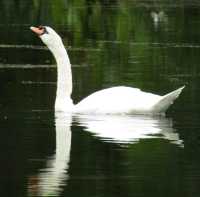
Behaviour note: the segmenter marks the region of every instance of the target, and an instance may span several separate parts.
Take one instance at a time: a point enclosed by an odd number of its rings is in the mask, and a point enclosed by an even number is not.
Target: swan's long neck
[[[54,47],[49,47],[55,58],[57,63],[57,88],[55,106],[55,110],[58,111],[71,111],[72,106],[73,108],[73,103],[71,98],[72,88],[72,77],[71,66],[69,58],[66,50],[64,46],[61,41],[60,46]]]

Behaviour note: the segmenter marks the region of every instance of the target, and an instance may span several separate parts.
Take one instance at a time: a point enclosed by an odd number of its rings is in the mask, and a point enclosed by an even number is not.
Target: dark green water
[[[0,196],[43,196],[120,197],[169,197],[198,197],[200,192],[200,124],[199,120],[200,110],[200,88],[200,1],[140,0],[127,1],[107,0],[71,0],[67,1],[61,0],[0,0],[0,8],[0,123],[0,155],[1,159]],[[54,114],[54,103],[56,87],[56,69],[55,62],[49,51],[44,48],[40,40],[29,30],[30,25],[48,24],[56,29],[63,39],[68,51],[73,67],[73,98],[75,102],[97,90],[117,85],[127,85],[158,94],[165,94],[181,86],[186,85],[184,92],[167,113],[166,117],[122,116],[86,116],[72,117]],[[157,22],[152,16],[154,12],[161,13]]]

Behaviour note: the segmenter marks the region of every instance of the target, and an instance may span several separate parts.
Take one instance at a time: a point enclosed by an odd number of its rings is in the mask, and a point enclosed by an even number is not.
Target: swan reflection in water
[[[29,195],[32,196],[56,196],[62,191],[61,187],[65,185],[67,180],[68,180],[68,171],[70,158],[71,142],[71,125],[72,119],[71,115],[68,115],[60,113],[56,113],[55,115],[56,137],[56,147],[55,154],[47,161],[46,168],[40,169],[39,173],[35,176],[30,178],[29,185]]]
[[[77,115],[73,116],[74,122],[83,128],[83,130],[91,132],[95,136],[101,140],[105,142],[123,144],[129,144],[138,143],[140,139],[153,138],[160,138],[165,139],[172,143],[176,144],[181,147],[183,146],[183,142],[179,137],[178,133],[176,133],[172,126],[172,120],[164,117],[135,116],[128,116],[106,115]],[[56,114],[56,115],[56,149],[55,154],[52,158],[47,161],[47,167],[40,170],[37,176],[37,181],[31,181],[31,184],[29,186],[29,192],[30,196],[55,196],[59,195],[62,191],[62,186],[66,186],[68,178],[68,173],[70,157],[71,141],[71,128],[72,116],[60,113]]]
[[[91,132],[95,136],[104,141],[123,144],[137,143],[140,139],[149,138],[162,138],[168,140],[172,143],[174,143],[178,145],[183,146],[182,140],[180,140],[178,132],[177,134],[172,126],[173,126],[172,120],[162,116],[126,116],[108,115],[96,116],[86,115],[77,116],[77,121],[79,125],[84,127],[84,130]]]

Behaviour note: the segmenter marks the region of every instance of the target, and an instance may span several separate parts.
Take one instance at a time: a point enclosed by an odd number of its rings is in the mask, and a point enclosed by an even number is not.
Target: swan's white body
[[[47,46],[53,54],[56,60],[57,64],[57,89],[55,105],[55,110],[58,111],[70,112],[74,113],[89,114],[93,113],[98,114],[155,114],[164,113],[173,102],[179,95],[184,87],[182,87],[164,96],[154,95],[156,94],[148,93],[144,92],[139,89],[135,88],[121,86],[117,87],[114,87],[98,91],[92,94],[81,101],[78,104],[74,105],[71,98],[72,88],[72,80],[71,65],[67,53],[60,37],[53,29],[49,27],[45,27],[45,32],[49,32],[39,36],[42,40]],[[31,27],[32,31],[37,32],[37,28]]]
[[[182,88],[178,89],[179,90],[174,91],[172,95],[165,96],[161,96],[150,93],[143,92],[140,89],[128,87],[121,86],[115,87],[102,90],[94,93],[84,99],[76,105],[74,107],[74,111],[80,113],[86,113],[107,114],[105,113],[112,114],[153,114],[164,113],[167,109],[172,103],[175,98],[180,94]]]

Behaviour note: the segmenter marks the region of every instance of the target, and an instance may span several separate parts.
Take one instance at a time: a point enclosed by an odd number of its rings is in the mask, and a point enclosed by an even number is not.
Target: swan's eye
[[[39,26],[38,28],[39,30],[43,30],[45,28],[43,26]]]
[[[47,34],[48,34],[48,32],[45,26],[39,26],[38,29],[42,31],[42,34],[40,35]]]

